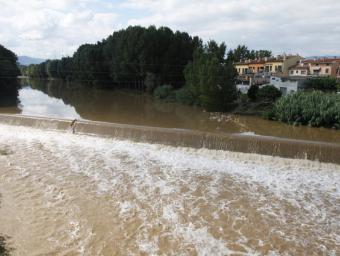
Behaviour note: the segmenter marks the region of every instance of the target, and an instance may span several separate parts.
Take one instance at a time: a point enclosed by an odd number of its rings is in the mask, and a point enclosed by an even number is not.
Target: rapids
[[[340,237],[340,166],[313,161],[286,159],[275,157],[215,150],[178,147],[144,143],[127,140],[99,137],[0,124],[0,235],[5,237],[13,255],[264,255],[339,255]]]

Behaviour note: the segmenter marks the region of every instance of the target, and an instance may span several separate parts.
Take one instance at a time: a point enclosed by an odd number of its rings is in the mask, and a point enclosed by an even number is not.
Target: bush
[[[336,92],[337,90],[337,82],[335,78],[329,77],[322,77],[320,78],[311,78],[307,80],[306,85],[306,89],[313,90],[318,90],[326,92]]]
[[[283,97],[276,102],[273,109],[273,114],[271,118],[273,119],[291,124],[297,124],[308,125],[314,127],[318,127],[322,126],[327,127],[332,127],[340,129],[340,95],[321,92],[319,91],[315,91],[311,92],[299,92]]]
[[[277,89],[277,88],[272,85],[268,85],[259,89],[257,93],[257,98],[267,101],[274,102],[279,98],[283,95],[282,94],[281,91]]]
[[[195,104],[195,100],[193,95],[187,87],[183,87],[175,92],[175,95],[176,101],[182,104],[189,105],[193,105]]]
[[[172,86],[170,85],[163,85],[156,88],[153,93],[154,97],[158,98],[159,99],[166,99],[170,100],[170,99],[174,98],[174,90]]]
[[[158,80],[155,74],[153,73],[147,72],[144,84],[145,84],[146,92],[152,95],[154,90],[157,86],[158,84]]]
[[[250,85],[249,91],[248,89],[247,95],[250,100],[255,101],[257,98],[257,94],[259,90],[259,87],[254,85],[252,85],[251,87]]]

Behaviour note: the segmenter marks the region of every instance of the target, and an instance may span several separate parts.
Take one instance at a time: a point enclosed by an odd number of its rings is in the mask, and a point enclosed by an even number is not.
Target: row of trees
[[[272,56],[272,52],[268,50],[251,50],[247,48],[247,47],[243,45],[239,45],[237,48],[229,50],[227,54],[227,57],[228,61],[233,62],[238,62],[242,60],[250,59],[252,60],[260,58],[270,57]]]
[[[72,57],[64,58],[60,60],[49,60],[39,65],[31,65],[24,70],[24,74],[33,77],[37,77],[44,78],[48,77],[79,81],[93,85],[104,85],[111,87],[145,88],[145,82],[151,80],[158,85],[163,84],[171,84],[176,88],[181,87],[184,83],[184,78],[183,71],[187,63],[192,60],[194,50],[202,45],[202,41],[197,37],[192,37],[184,32],[173,32],[171,29],[164,27],[157,28],[153,26],[146,28],[138,26],[133,26],[126,29],[115,32],[106,39],[95,44],[86,44],[79,47]]]
[[[72,80],[94,86],[104,86],[108,88],[132,88],[144,90],[150,93],[162,85],[168,85],[159,91],[162,96],[168,89],[174,90],[181,89],[178,94],[181,101],[188,103],[202,106],[207,109],[220,111],[231,109],[237,97],[236,89],[234,83],[236,72],[232,64],[244,58],[254,59],[260,57],[270,56],[271,52],[266,50],[252,51],[244,46],[239,46],[235,49],[227,51],[225,43],[218,44],[213,40],[204,45],[200,38],[190,36],[185,32],[173,31],[166,27],[157,28],[153,26],[146,28],[138,26],[131,26],[126,29],[115,32],[106,39],[95,44],[86,44],[79,47],[72,57],[67,57],[60,60],[49,60],[38,65],[30,65],[22,70],[23,74],[31,77],[46,78],[59,78],[65,80]]]

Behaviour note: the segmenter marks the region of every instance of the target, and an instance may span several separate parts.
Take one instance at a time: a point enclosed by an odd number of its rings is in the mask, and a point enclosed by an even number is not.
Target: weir
[[[73,120],[49,118],[35,117],[19,115],[10,115],[0,114],[0,124],[33,127],[33,128],[64,131],[72,131],[78,134],[92,135],[122,139],[126,139],[138,142],[142,142],[153,143],[184,147],[203,148],[218,150],[223,150],[247,153],[251,153],[288,158],[315,160],[322,162],[340,164],[340,144],[280,138],[266,136],[205,132],[182,129],[173,129],[131,125],[101,122],[89,121],[77,121],[71,126]]]

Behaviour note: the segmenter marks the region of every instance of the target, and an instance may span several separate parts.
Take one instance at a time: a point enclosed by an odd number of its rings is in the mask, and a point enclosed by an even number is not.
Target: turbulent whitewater
[[[340,237],[340,166],[303,160],[295,160],[232,152],[185,148],[135,142],[14,126],[0,125],[0,236],[6,238],[6,244],[13,255],[231,255],[339,255]]]

